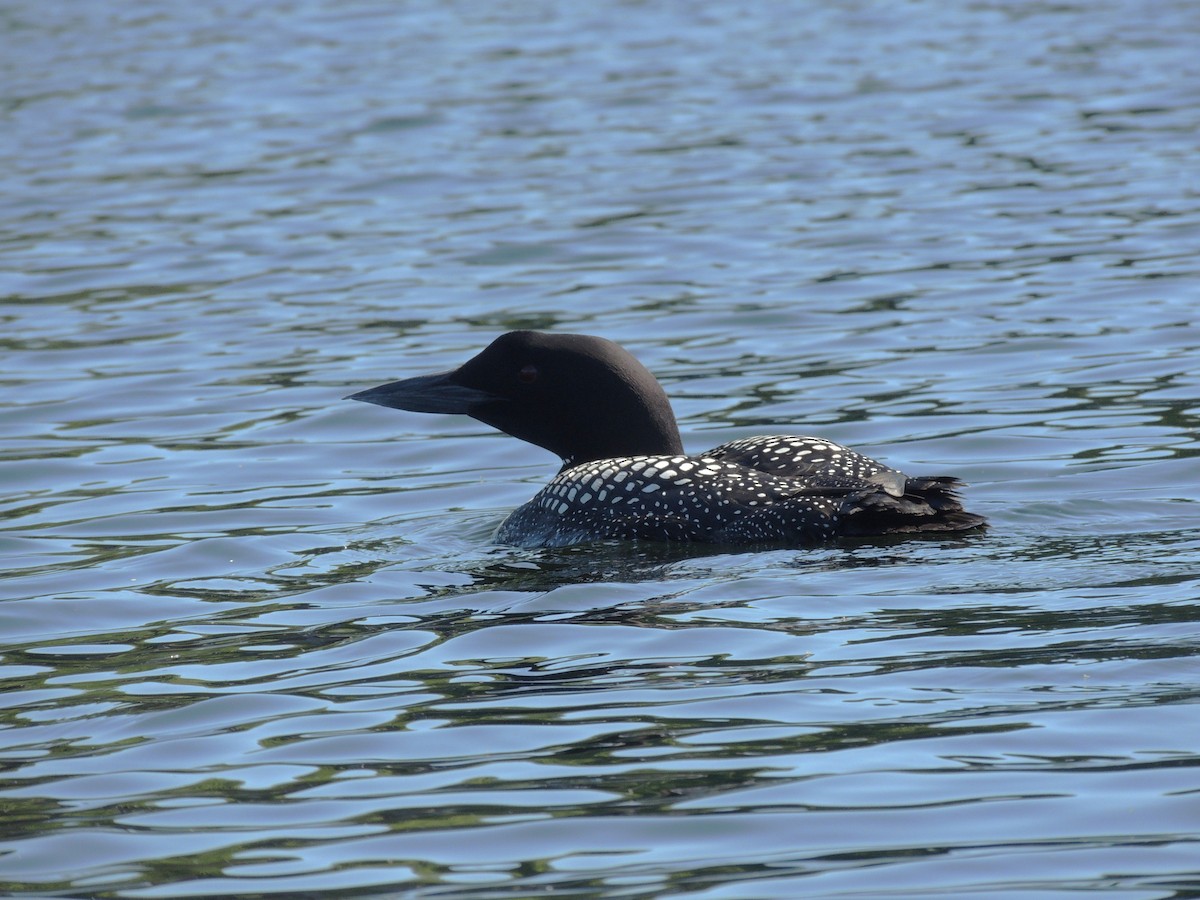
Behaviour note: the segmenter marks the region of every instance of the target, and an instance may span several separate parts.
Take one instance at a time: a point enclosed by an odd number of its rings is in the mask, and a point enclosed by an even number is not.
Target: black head
[[[653,375],[620,345],[596,336],[515,331],[503,335],[456,370],[389,383],[351,395],[353,399],[410,411],[466,414],[511,435],[555,452],[569,465],[618,456],[683,453],[680,436],[667,396]]]

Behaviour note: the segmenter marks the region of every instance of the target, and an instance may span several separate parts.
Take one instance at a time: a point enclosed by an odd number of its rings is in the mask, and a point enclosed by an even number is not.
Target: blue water
[[[0,762],[0,891],[14,895],[113,898],[275,896],[717,898],[1197,896],[1200,892],[1200,110],[1200,9],[1186,0],[1061,3],[333,3],[17,3],[0,12],[0,510]],[[647,545],[528,551],[494,545],[491,530],[558,468],[551,456],[465,418],[412,415],[340,400],[384,380],[450,368],[514,326],[601,334],[627,345],[668,387],[690,450],[761,432],[821,434],[914,473],[951,473],[971,482],[967,504],[994,524],[982,535],[743,553]]]

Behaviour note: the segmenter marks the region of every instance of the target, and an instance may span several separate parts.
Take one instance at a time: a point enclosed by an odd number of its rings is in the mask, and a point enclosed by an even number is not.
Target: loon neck
[[[673,415],[667,407],[668,420],[660,416],[650,416],[635,423],[627,419],[612,423],[612,427],[599,429],[588,435],[571,435],[558,448],[548,447],[562,458],[564,470],[584,463],[607,459],[640,456],[677,456],[685,453]]]

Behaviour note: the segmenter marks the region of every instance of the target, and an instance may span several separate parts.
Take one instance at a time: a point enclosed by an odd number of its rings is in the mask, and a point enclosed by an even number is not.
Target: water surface
[[[1200,892],[1198,399],[1200,16],[1190,3],[763,4],[163,3],[16,5],[2,13],[0,451],[3,457],[0,885],[12,895],[135,898],[269,894],[491,898],[549,893],[593,897],[1077,896],[1082,890],[1158,899]],[[340,401],[361,386],[453,366],[514,326],[599,333],[629,346],[666,384],[692,451],[762,431],[822,434],[916,473],[954,473],[971,482],[968,505],[994,522],[985,535],[762,552],[616,545],[538,552],[495,546],[491,530],[556,470],[549,455],[466,419],[403,414]]]

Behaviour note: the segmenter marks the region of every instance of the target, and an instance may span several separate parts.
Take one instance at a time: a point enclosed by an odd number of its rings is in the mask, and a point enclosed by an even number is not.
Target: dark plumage
[[[457,370],[389,383],[351,395],[352,399],[410,411],[464,414],[556,453],[564,462],[556,478],[500,525],[498,540],[524,546],[565,546],[604,538],[702,542],[735,545],[768,543],[810,546],[842,536],[964,531],[984,525],[984,518],[963,510],[956,493],[962,482],[947,476],[910,478],[859,453],[815,437],[761,436],[732,441],[698,456],[686,456],[667,396],[653,375],[618,344],[593,336],[516,331],[503,335]]]

